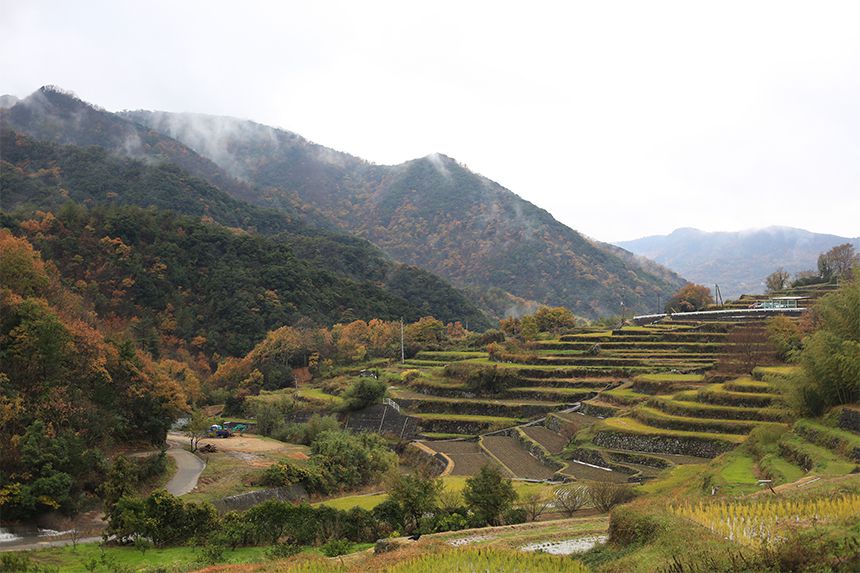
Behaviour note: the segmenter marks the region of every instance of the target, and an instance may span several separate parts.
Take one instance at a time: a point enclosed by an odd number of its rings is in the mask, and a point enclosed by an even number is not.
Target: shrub
[[[342,396],[344,400],[344,409],[350,411],[359,410],[379,402],[384,397],[387,390],[386,382],[372,378],[360,378],[347,389]]]
[[[400,381],[407,384],[418,378],[421,374],[420,370],[414,369],[409,369],[401,372],[399,376]]]
[[[416,474],[409,474],[405,475],[398,475],[388,486],[389,498],[399,504],[407,534],[413,532],[422,516],[435,510],[438,506],[439,496],[443,487],[442,481],[438,478],[426,477]]]
[[[524,523],[529,520],[529,515],[527,509],[520,507],[514,507],[509,509],[502,515],[501,522],[506,525],[510,525]]]
[[[321,433],[311,445],[311,451],[314,456],[313,464],[330,475],[333,484],[342,489],[365,485],[377,480],[397,465],[397,457],[387,446],[384,440],[378,434],[366,433],[354,434],[342,431],[329,430]]]
[[[197,556],[197,562],[203,565],[214,565],[224,561],[226,547],[223,545],[215,543],[206,543],[200,547]]]
[[[55,573],[59,572],[59,568],[42,565],[32,562],[29,555],[18,553],[5,553],[0,556],[0,571],[12,573]]]
[[[855,278],[846,282],[835,291],[821,298],[814,307],[814,314],[818,319],[820,325],[819,329],[804,339],[802,351],[798,355],[802,370],[792,384],[792,403],[805,414],[819,415],[827,408],[860,400],[860,386],[856,383],[860,376],[860,300],[860,271]]]
[[[349,541],[340,539],[334,539],[321,546],[321,552],[327,557],[334,557],[346,554],[350,552],[352,545]]]
[[[445,376],[465,381],[469,390],[478,393],[497,393],[514,386],[521,381],[514,371],[496,366],[487,366],[472,364],[453,363],[445,366]]]
[[[260,484],[272,487],[285,487],[293,485],[301,485],[309,493],[325,493],[332,489],[332,478],[323,470],[313,464],[302,466],[286,462],[280,462],[265,469],[260,479]]]
[[[294,543],[278,543],[269,548],[266,552],[266,556],[270,559],[276,560],[277,559],[283,559],[294,556],[301,552],[302,548]]]
[[[610,540],[614,543],[622,545],[645,543],[655,538],[662,533],[677,525],[671,517],[654,508],[650,508],[626,506],[617,508],[611,513],[608,533]]]
[[[320,433],[330,430],[336,430],[340,429],[341,425],[334,416],[322,416],[318,414],[314,414],[304,423],[293,423],[282,426],[279,430],[272,434],[273,437],[282,441],[310,445]]]
[[[766,330],[770,341],[776,350],[778,357],[782,360],[788,361],[793,358],[798,351],[802,348],[802,332],[800,327],[796,321],[789,318],[786,316],[781,315],[770,318],[767,322]]]
[[[552,498],[537,491],[531,491],[520,497],[519,508],[523,510],[528,521],[536,521],[548,508],[552,502]],[[505,523],[510,523],[506,518]]]
[[[669,313],[694,311],[703,309],[713,302],[713,298],[709,289],[702,285],[689,283],[674,293],[665,306],[665,312]]]
[[[119,541],[148,537],[155,545],[160,547],[188,542],[198,534],[210,531],[217,523],[217,514],[213,506],[206,503],[187,503],[163,490],[158,490],[144,500],[130,496],[124,496],[117,501],[108,513],[108,526],[105,535],[115,535]]]

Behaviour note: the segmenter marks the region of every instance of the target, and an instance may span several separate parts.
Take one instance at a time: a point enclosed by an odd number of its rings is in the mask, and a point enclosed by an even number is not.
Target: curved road
[[[189,493],[196,487],[199,478],[206,466],[205,462],[195,455],[184,449],[180,443],[168,441],[169,448],[166,453],[176,461],[176,472],[164,487],[171,494],[179,496]],[[21,538],[14,541],[0,544],[0,552],[13,550],[15,551],[73,544],[71,539],[31,538]],[[80,538],[77,543],[94,543],[102,540],[101,536]],[[153,452],[147,452],[133,455],[147,455]]]
[[[195,455],[182,448],[181,445],[175,442],[167,442],[170,446],[167,452],[176,462],[176,472],[165,486],[166,490],[173,495],[180,496],[190,492],[196,487],[199,478],[206,465],[204,461]]]

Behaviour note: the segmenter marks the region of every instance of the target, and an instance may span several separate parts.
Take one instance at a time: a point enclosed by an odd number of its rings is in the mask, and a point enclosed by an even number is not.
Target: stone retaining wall
[[[860,410],[851,408],[844,408],[841,413],[839,420],[839,426],[845,430],[860,433]]]
[[[213,504],[218,511],[222,513],[230,511],[243,511],[261,503],[273,499],[283,501],[303,501],[308,499],[308,495],[302,486],[298,485],[291,486],[272,488],[254,491],[228,497],[215,501]]]
[[[436,472],[437,477],[443,477],[449,475],[453,469],[454,463],[452,459],[444,453],[438,452],[423,443],[417,442],[410,442],[407,446],[407,451],[421,459],[429,462]]]
[[[733,443],[703,438],[683,437],[667,435],[622,433],[606,430],[596,433],[593,441],[596,445],[607,448],[656,453],[677,454],[708,458],[713,458],[736,447]]]
[[[527,451],[546,465],[558,471],[566,466],[560,462],[542,446],[524,434],[521,428],[515,428],[507,434],[512,437]]]

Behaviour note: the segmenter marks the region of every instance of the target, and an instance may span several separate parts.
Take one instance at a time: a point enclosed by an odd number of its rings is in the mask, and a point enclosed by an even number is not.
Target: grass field
[[[387,493],[372,493],[374,494],[351,495],[326,500],[313,505],[324,505],[338,509],[345,510],[357,507],[369,510],[377,506],[388,498]],[[533,492],[549,495],[554,491],[555,486],[545,484],[514,481],[514,488],[517,493],[523,495]],[[442,478],[445,489],[455,492],[463,491],[468,476],[447,476]]]

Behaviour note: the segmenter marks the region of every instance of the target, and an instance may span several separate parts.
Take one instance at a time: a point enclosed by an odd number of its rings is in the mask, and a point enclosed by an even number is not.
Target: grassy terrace
[[[705,432],[736,434],[747,434],[758,425],[765,422],[710,418],[680,416],[667,413],[663,411],[645,406],[639,406],[633,410],[633,417],[641,422],[652,426],[666,429]]]
[[[629,405],[635,405],[648,399],[648,396],[635,392],[629,388],[618,388],[604,391],[600,394],[601,400],[622,406]]]
[[[557,402],[549,402],[541,400],[525,400],[521,399],[515,400],[488,398],[452,398],[428,395],[407,391],[409,390],[394,390],[393,394],[396,399],[400,401],[404,401],[411,400],[421,402],[448,404],[457,404],[511,406],[526,405],[552,407],[560,406],[561,404]]]
[[[644,374],[636,377],[635,381],[654,382],[662,382],[666,381],[671,382],[703,382],[704,376],[700,374],[663,373],[653,373],[651,374]]]
[[[831,450],[844,457],[860,461],[860,435],[840,428],[827,425],[818,421],[802,419],[796,422],[793,429],[800,436],[813,443]]]
[[[524,376],[519,378],[524,385],[532,387],[540,386],[545,387],[572,388],[604,388],[614,386],[620,384],[622,380],[609,377],[558,378],[546,377],[528,377]]]
[[[667,397],[656,396],[648,398],[648,404],[653,406],[667,413],[682,416],[687,416],[707,418],[719,418],[741,420],[756,420],[766,422],[786,422],[790,414],[787,410],[772,408],[750,408],[731,406],[724,406],[691,401],[684,401]]]
[[[624,417],[609,418],[599,423],[594,427],[595,431],[606,430],[624,433],[646,435],[669,436],[696,438],[739,444],[743,442],[745,437],[740,435],[705,432],[673,430],[669,430],[646,425],[632,418]]]
[[[515,387],[505,391],[505,396],[516,396],[526,398],[530,396],[548,398],[554,398],[568,402],[575,402],[585,398],[601,389],[597,387],[575,387],[571,388],[565,387]]]
[[[415,413],[410,415],[417,417],[421,419],[430,421],[435,420],[445,420],[468,422],[473,422],[489,424],[500,424],[504,426],[510,426],[520,424],[526,422],[526,419],[497,416],[474,415],[464,414],[432,413]]]
[[[447,362],[464,360],[478,358],[483,358],[488,356],[487,352],[473,351],[421,351],[416,355],[416,359],[439,361]]]
[[[856,463],[848,460],[829,449],[813,444],[794,434],[790,433],[782,437],[779,444],[781,456],[795,463],[805,470],[814,472],[824,476],[836,476],[851,473],[857,467]]]
[[[695,397],[694,400],[715,404],[745,407],[768,407],[777,404],[783,403],[783,398],[780,394],[772,393],[736,392],[725,390],[722,384],[713,384],[693,393]],[[690,395],[689,391],[679,393],[676,397],[680,399],[684,399]]]

